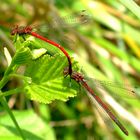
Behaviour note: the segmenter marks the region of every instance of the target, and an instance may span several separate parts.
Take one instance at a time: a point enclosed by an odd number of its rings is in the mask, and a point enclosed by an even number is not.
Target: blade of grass
[[[3,96],[1,99],[0,97],[0,101],[3,106],[6,110],[10,116],[10,117],[15,125],[23,140],[26,140],[17,122],[14,116],[7,103],[5,98]]]
[[[126,7],[136,16],[140,19],[140,7],[133,1],[135,0],[118,0]]]

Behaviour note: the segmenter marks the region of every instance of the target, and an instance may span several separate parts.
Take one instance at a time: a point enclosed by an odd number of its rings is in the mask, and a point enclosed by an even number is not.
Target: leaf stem
[[[12,120],[20,134],[23,140],[26,140],[17,122],[14,116],[7,103],[5,98],[3,96],[1,99],[0,97],[0,101],[4,108],[6,109]]]
[[[4,92],[1,92],[0,90],[0,98],[3,97],[7,96],[18,93],[22,91],[23,91],[23,87],[20,87],[18,88]]]
[[[1,96],[4,96],[1,91],[2,87],[3,88],[10,78],[10,74],[15,72],[17,70],[18,66],[11,62],[10,66],[9,66],[5,72],[3,77],[1,81],[0,82],[0,90]],[[19,133],[21,136],[23,140],[25,140],[25,138],[16,120],[13,114],[6,101],[5,97],[0,97],[0,101],[2,105],[8,113],[16,127],[16,128],[19,132]],[[11,94],[13,93],[9,93],[7,94]]]

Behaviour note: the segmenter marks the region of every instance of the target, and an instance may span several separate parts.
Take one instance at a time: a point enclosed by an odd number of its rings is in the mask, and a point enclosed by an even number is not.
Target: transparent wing
[[[134,99],[136,98],[140,98],[140,88],[136,87],[131,87],[133,86],[123,83],[116,82],[110,81],[105,81],[99,80],[92,78],[90,78],[90,81],[88,78],[88,82],[89,80],[90,82],[89,84],[93,87],[102,88],[102,89],[104,88],[108,90],[112,93],[115,93],[112,95],[119,96],[117,97],[126,96],[124,97]]]
[[[57,27],[58,23],[63,27],[74,26],[72,25],[76,26],[75,25],[83,24],[89,22],[90,17],[86,10],[83,10],[74,14],[63,17],[58,18],[60,17],[54,17],[53,24],[54,24],[53,27]]]
[[[101,126],[103,131],[104,129],[104,133],[109,133],[113,130],[115,130],[113,126],[113,123],[112,122],[106,113],[103,109],[102,107],[101,109],[101,107],[94,99],[91,94],[87,92],[87,94],[90,100],[92,106],[91,106],[95,116],[97,119],[98,123],[100,126],[100,128]],[[109,128],[109,132],[108,130]]]
[[[42,32],[48,30],[50,28],[55,28],[53,29],[57,28],[56,29],[61,27],[62,28],[70,28],[74,26],[81,25],[79,24],[84,24],[89,22],[91,18],[89,14],[88,14],[86,10],[81,10],[83,11],[80,11],[76,13],[70,15],[64,16],[66,17],[61,17],[53,15],[52,16],[52,20],[50,25],[45,24],[47,23],[43,23],[39,26],[39,30]]]

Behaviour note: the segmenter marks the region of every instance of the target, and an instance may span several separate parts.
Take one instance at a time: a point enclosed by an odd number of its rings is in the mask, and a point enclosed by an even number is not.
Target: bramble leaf
[[[21,65],[26,63],[32,59],[32,55],[30,49],[26,47],[22,48],[18,50],[13,58],[12,63],[16,64]]]
[[[70,88],[70,79],[68,78],[64,78],[63,71],[66,66],[67,62],[67,60],[66,58],[59,55],[56,55],[52,57],[48,55],[46,55],[28,64],[27,69],[25,73],[25,75],[32,78],[32,83],[30,84],[26,84],[25,88],[27,95],[31,100],[35,100],[42,103],[50,103],[54,100],[60,100],[64,101],[68,100],[69,97],[73,97],[76,96],[77,89],[79,88],[78,84],[73,81],[71,81],[72,83]]]

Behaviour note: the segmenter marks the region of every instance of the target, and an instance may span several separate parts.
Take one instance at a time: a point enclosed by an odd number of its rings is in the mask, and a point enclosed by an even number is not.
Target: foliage
[[[45,124],[33,111],[29,110],[27,111],[17,111],[13,112],[16,117],[17,121],[18,121],[20,126],[22,129],[23,133],[26,137],[27,139],[32,140],[32,139],[37,140],[42,140],[46,139],[55,140],[54,133],[52,129],[49,125],[45,125]],[[3,140],[21,140],[20,136],[17,132],[15,126],[14,126],[12,121],[9,121],[9,116],[5,114],[3,114],[1,119],[0,122],[0,130],[1,130],[0,134],[0,138]],[[8,120],[8,124],[7,122]]]
[[[97,140],[102,139],[127,139],[135,140],[139,139],[140,121],[139,109],[140,105],[139,100],[139,90],[128,98],[129,93],[125,93],[125,98],[120,92],[121,88],[113,90],[109,88],[103,88],[104,94],[95,86],[95,91],[108,103],[121,119],[121,121],[127,128],[130,134],[128,137],[124,136],[115,125],[110,127],[112,123],[97,107],[97,105],[92,103],[79,87],[79,85],[69,78],[63,76],[63,69],[68,65],[67,60],[58,49],[29,35],[25,36],[26,40],[19,36],[13,39],[10,35],[10,28],[17,24],[20,25],[28,25],[32,24],[36,28],[37,24],[48,25],[43,30],[42,35],[61,44],[68,51],[72,57],[74,70],[82,69],[83,74],[96,79],[113,81],[116,83],[121,83],[125,82],[131,88],[136,86],[139,87],[140,75],[139,77],[140,65],[140,45],[139,32],[140,26],[139,21],[140,14],[139,1],[127,0],[120,0],[116,1],[108,0],[103,1],[99,0],[57,1],[50,1],[42,0],[30,1],[6,0],[0,2],[1,7],[0,12],[0,75],[1,79],[0,83],[1,93],[0,91],[1,113],[4,112],[4,107],[14,122],[15,128],[9,120],[8,115],[0,115],[1,119],[0,124],[0,139],[19,139],[19,134],[22,130],[26,137],[40,139],[60,139],[93,139]],[[88,23],[81,22],[82,18],[71,19],[80,15],[78,12],[86,8],[85,18]],[[63,22],[59,17],[64,16],[71,14],[73,15]],[[7,102],[12,110],[16,110],[13,117],[11,110],[7,107]],[[19,129],[14,119],[15,117],[20,125]],[[37,116],[31,111],[33,108],[39,116]],[[69,98],[76,96],[79,90],[78,96],[74,98]],[[41,103],[49,103],[49,105],[44,105]],[[41,131],[36,130],[41,126]],[[94,81],[90,80],[91,86]],[[110,103],[114,98],[114,102]],[[56,21],[61,21],[56,24]],[[5,96],[7,101],[4,100]],[[77,67],[77,61],[79,64]],[[6,52],[6,47],[8,52]]]

